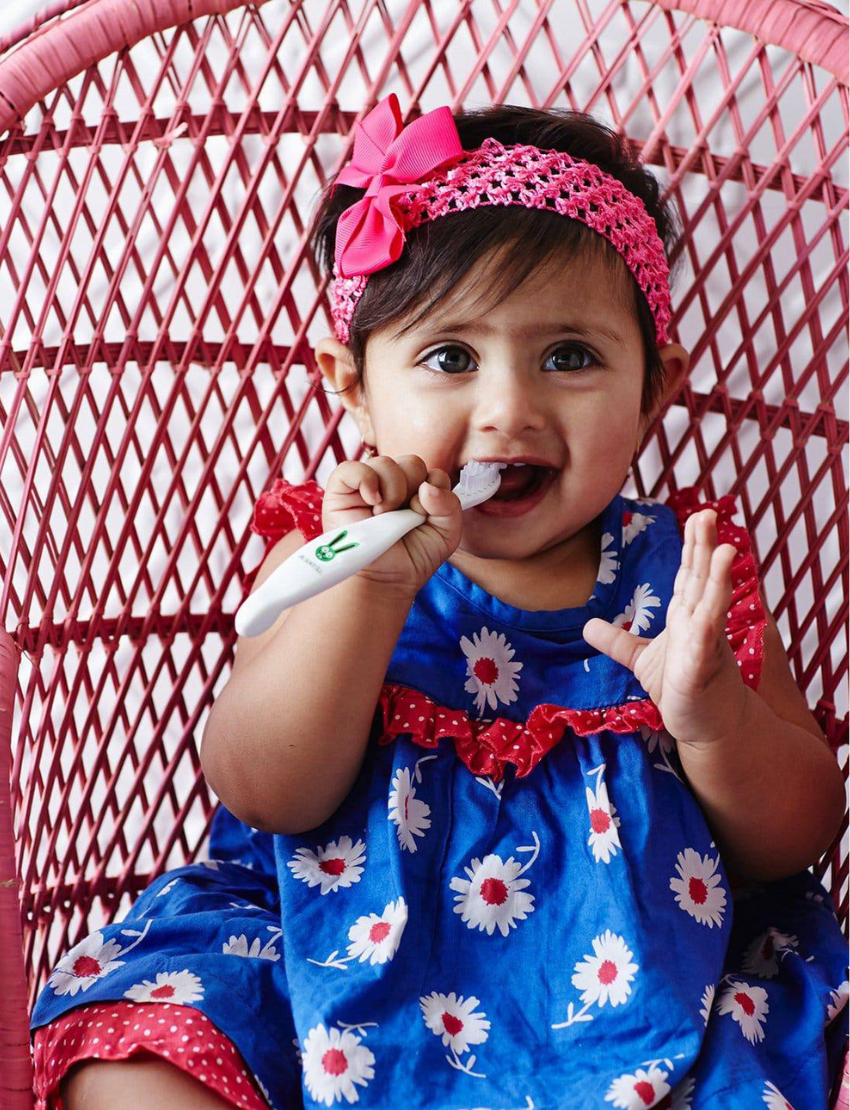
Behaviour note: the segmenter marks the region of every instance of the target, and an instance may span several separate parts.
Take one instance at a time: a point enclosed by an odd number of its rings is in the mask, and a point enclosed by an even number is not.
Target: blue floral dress
[[[259,833],[219,806],[212,826],[209,861],[164,873],[143,893],[125,919],[91,935],[62,959],[36,1002],[33,1030],[85,1002],[166,996],[198,1008],[237,1045],[273,1108],[357,1105],[367,1110],[560,1110],[566,1108],[702,1110],[824,1108],[846,1043],[847,949],[827,890],[807,871],[775,883],[731,889],[724,865],[657,708],[629,670],[588,646],[580,630],[595,615],[650,638],[662,631],[680,560],[685,518],[703,507],[717,508],[719,540],[738,547],[726,633],[747,685],[759,686],[766,624],[750,542],[729,496],[712,503],[688,487],[663,503],[617,495],[604,511],[598,579],[586,606],[532,612],[504,603],[445,562],[418,594],[388,667],[362,769],[346,800],[325,823],[297,837]],[[308,539],[321,532],[321,488],[278,480],[257,505],[251,527],[272,542],[297,525]]]

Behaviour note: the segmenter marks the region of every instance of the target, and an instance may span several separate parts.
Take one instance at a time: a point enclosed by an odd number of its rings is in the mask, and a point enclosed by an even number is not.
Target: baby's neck
[[[601,514],[577,534],[551,547],[522,560],[488,559],[475,556],[458,548],[448,560],[475,583],[507,604],[532,611],[580,607],[586,604],[595,589],[601,556]]]

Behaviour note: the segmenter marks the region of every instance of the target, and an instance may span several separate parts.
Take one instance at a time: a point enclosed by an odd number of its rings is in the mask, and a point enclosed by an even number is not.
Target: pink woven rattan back
[[[709,496],[737,495],[799,686],[847,769],[847,233],[847,19],[817,0],[535,0],[393,0],[277,0],[244,8],[238,0],[65,0],[0,45],[0,979],[0,1103],[29,1108],[28,1009],[57,958],[87,932],[123,911],[152,878],[202,852],[215,800],[200,775],[198,753],[205,717],[231,666],[242,580],[259,560],[263,543],[247,529],[254,500],[274,477],[325,479],[338,462],[359,453],[359,436],[339,404],[319,389],[311,344],[332,331],[325,289],[306,248],[319,185],[348,157],[353,123],[391,90],[408,114],[496,101],[583,109],[629,136],[679,209],[685,231],[671,335],[692,351],[692,377],[652,430],[627,494],[665,497],[673,488],[698,483]],[[847,921],[847,845],[843,834],[819,866]]]

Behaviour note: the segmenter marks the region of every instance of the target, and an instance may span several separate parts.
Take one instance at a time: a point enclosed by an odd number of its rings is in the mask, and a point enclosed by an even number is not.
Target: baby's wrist
[[[379,608],[394,609],[403,608],[407,611],[414,601],[419,589],[409,583],[389,581],[370,575],[369,568],[365,568],[344,581],[341,585],[349,584],[349,592],[357,595],[359,600],[373,604]]]
[[[711,725],[690,734],[676,734],[677,746],[697,752],[711,752],[716,754],[717,750],[727,745],[740,744],[747,734],[752,715],[757,710],[752,700],[761,701],[752,689],[742,682],[739,676],[731,691],[727,689],[718,704],[717,711]]]

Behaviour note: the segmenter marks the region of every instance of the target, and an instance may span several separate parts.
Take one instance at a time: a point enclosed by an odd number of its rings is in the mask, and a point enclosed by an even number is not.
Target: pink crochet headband
[[[474,151],[464,151],[449,107],[440,107],[402,127],[398,98],[391,92],[355,128],[353,157],[337,176],[333,185],[344,184],[366,189],[366,195],[342,213],[337,224],[335,258],[330,291],[332,315],[338,340],[348,343],[351,318],[371,273],[391,265],[402,253],[406,231],[434,218],[483,205],[518,205],[549,210],[582,221],[605,238],[618,250],[642,291],[655,319],[657,346],[667,344],[670,317],[669,271],[664,248],[655,226],[642,201],[597,165],[561,152],[518,144],[507,146],[489,137]]]

